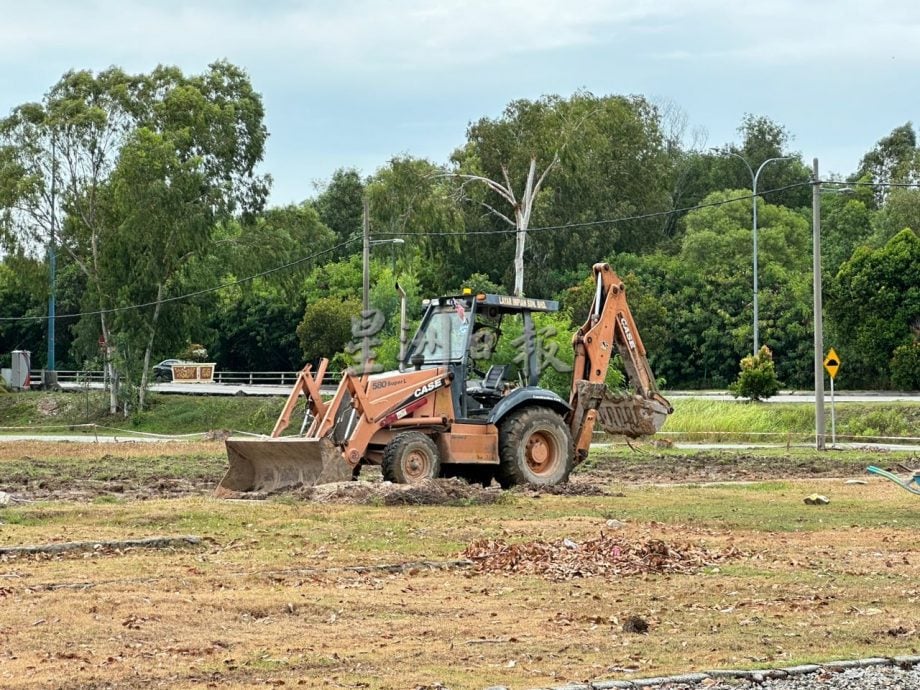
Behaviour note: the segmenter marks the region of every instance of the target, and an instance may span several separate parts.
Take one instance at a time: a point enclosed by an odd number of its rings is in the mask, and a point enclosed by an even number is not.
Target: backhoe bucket
[[[622,435],[632,438],[656,434],[660,429],[673,409],[654,399],[645,399],[637,395],[621,394],[615,394],[608,392],[599,406],[597,419],[601,428],[608,433]]]
[[[229,465],[228,470],[216,489],[216,495],[221,496],[244,492],[273,492],[281,489],[351,480],[353,471],[329,438],[284,437],[280,438],[242,438],[228,439],[226,443]]]
[[[597,409],[597,423],[606,433],[634,438],[651,435],[658,432],[673,409],[665,399],[656,393],[654,398],[644,398],[638,395],[627,393],[614,393],[605,384],[580,381],[577,385],[580,398],[588,409]]]

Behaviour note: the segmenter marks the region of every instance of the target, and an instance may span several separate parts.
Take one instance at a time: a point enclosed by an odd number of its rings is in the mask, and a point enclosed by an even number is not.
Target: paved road
[[[835,391],[835,402],[845,403],[852,402],[915,402],[920,403],[920,392],[866,391]],[[687,398],[717,400],[736,400],[731,394],[718,391],[669,391],[662,393],[669,399],[680,399]],[[790,391],[781,393],[766,400],[767,403],[815,403],[815,396],[813,391]],[[830,392],[825,390],[825,401],[828,405],[830,401]]]
[[[274,385],[254,385],[219,383],[155,383],[150,386],[150,390],[161,393],[172,394],[227,395],[273,396],[287,396],[291,390],[291,386]],[[920,402],[920,392],[909,393],[886,391],[837,391],[835,395],[836,402],[842,403],[855,402]],[[670,399],[683,399],[688,398],[714,400],[734,400],[733,396],[723,391],[667,391],[663,394]],[[810,391],[788,391],[768,399],[766,403],[814,403],[814,393]],[[62,389],[74,391],[83,389],[83,385],[74,383],[60,383]],[[89,388],[102,389],[102,383],[89,384]],[[331,386],[322,389],[331,395],[335,391]],[[830,397],[829,392],[825,390],[825,401],[829,404]]]
[[[154,383],[149,386],[150,391],[169,394],[181,394],[239,396],[247,395],[252,396],[287,396],[292,390],[292,385],[254,385],[219,383],[171,383]],[[81,384],[64,382],[59,384],[62,390],[69,391],[79,391],[88,388],[95,390],[102,390],[103,384],[99,383]],[[334,388],[329,388],[329,394],[334,393]]]

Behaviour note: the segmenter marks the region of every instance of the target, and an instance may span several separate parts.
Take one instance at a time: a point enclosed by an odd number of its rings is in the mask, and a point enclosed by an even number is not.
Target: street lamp
[[[373,246],[385,244],[396,245],[401,245],[405,244],[405,240],[401,238],[391,238],[393,239],[369,240],[369,246]],[[396,271],[395,250],[395,245],[391,251],[392,257],[392,269],[395,278]]]
[[[755,356],[759,349],[759,309],[758,294],[759,290],[758,267],[758,239],[757,232],[758,228],[757,209],[757,185],[760,174],[767,164],[776,161],[793,160],[793,157],[778,157],[770,158],[762,162],[755,172],[753,168],[744,157],[731,151],[724,151],[723,153],[739,159],[746,165],[752,179],[753,233],[753,343]]]

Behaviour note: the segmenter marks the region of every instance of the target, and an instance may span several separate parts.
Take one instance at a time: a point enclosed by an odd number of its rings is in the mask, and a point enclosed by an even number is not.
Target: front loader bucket
[[[229,468],[215,491],[219,497],[241,492],[270,492],[302,485],[308,486],[350,480],[353,470],[344,459],[341,453],[328,438],[283,437],[279,438],[233,438],[226,440]]]

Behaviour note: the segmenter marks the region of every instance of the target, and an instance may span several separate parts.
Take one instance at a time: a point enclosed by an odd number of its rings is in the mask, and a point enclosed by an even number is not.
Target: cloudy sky
[[[596,94],[642,94],[656,102],[677,104],[685,113],[690,126],[705,129],[710,147],[732,141],[744,112],[768,116],[786,126],[806,159],[820,158],[822,171],[852,172],[864,152],[893,128],[918,117],[920,101],[920,4],[910,0],[767,0],[747,3],[734,0],[265,0],[256,3],[242,0],[81,0],[0,0],[0,115],[24,101],[37,100],[67,70],[117,65],[134,72],[148,71],[159,63],[178,65],[188,73],[201,71],[212,60],[224,58],[245,68],[265,102],[270,139],[262,171],[274,176],[273,204],[304,200],[338,167],[351,166],[370,174],[394,155],[407,153],[443,162],[464,139],[467,123],[482,116],[497,116],[509,100],[586,89]]]

